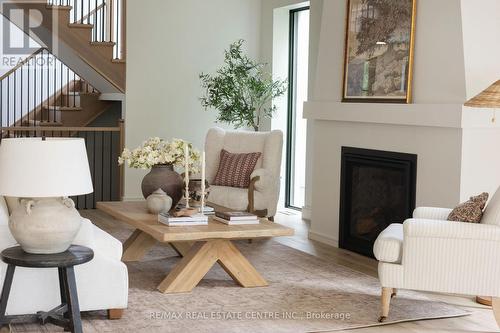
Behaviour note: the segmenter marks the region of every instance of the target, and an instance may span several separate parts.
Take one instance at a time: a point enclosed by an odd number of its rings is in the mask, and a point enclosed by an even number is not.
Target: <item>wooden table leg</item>
[[[123,262],[132,261],[140,261],[145,255],[151,247],[155,245],[157,241],[153,237],[146,233],[142,231],[137,229],[132,234],[125,242],[123,245],[123,251],[122,260]]]
[[[257,271],[232,242],[228,241],[220,242],[219,253],[219,258],[218,262],[233,279],[236,282],[243,287],[260,287],[268,285],[266,281]]]
[[[483,305],[488,306],[492,306],[492,297],[486,296],[476,296],[476,302]]]
[[[205,242],[197,242],[159,285],[158,288],[162,293],[173,293],[190,292],[199,282],[203,278],[213,265],[217,262],[218,258],[217,247],[215,241],[209,241]]]
[[[198,242],[193,245],[188,252],[160,284],[157,288],[164,293],[173,293],[190,292],[201,280],[217,261],[233,279],[240,285],[244,287],[254,287],[267,286],[267,282],[262,277],[256,270],[234,245],[229,240],[209,240],[211,241]]]
[[[168,244],[176,251],[178,255],[182,257],[186,256],[189,251],[194,244],[194,242],[190,242],[189,241],[185,242],[172,242]]]

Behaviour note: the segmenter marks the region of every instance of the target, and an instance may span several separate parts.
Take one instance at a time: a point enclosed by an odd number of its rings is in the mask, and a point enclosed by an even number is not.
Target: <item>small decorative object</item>
[[[202,190],[201,183],[202,185],[201,179],[190,179],[189,186],[189,192],[190,200],[196,201],[197,202],[201,202]],[[206,200],[210,189],[207,181],[205,179],[205,202]]]
[[[139,169],[152,169],[144,178],[141,185],[144,198],[146,198],[159,188],[161,189],[172,198],[172,206],[175,207],[182,197],[184,185],[181,176],[174,169],[174,167],[182,168],[186,168],[194,173],[198,170],[197,164],[200,158],[200,152],[192,148],[192,144],[180,139],[174,139],[170,142],[157,137],[146,140],[140,147],[133,150],[125,149],[119,158],[119,164],[121,165],[128,161],[128,167]],[[187,144],[189,151],[189,156],[185,155],[185,147]],[[186,157],[188,161],[186,165]]]
[[[377,102],[410,103],[413,60],[414,33],[416,9],[416,0],[348,0],[347,24],[344,67],[343,102]]]
[[[167,195],[160,187],[154,192],[150,195],[146,199],[148,210],[151,214],[168,213],[172,206],[172,198]]]
[[[79,230],[81,223],[81,217],[75,208],[73,201],[66,197],[87,194],[93,192],[93,188],[84,139],[68,138],[16,138],[2,140],[0,147],[0,195],[22,198],[19,205],[15,208],[10,217],[9,226],[12,235],[26,252],[36,254],[47,254],[64,252],[69,248]]]
[[[181,209],[172,213],[173,216],[176,217],[189,217],[194,215],[198,213],[198,209],[194,208],[185,208]]]
[[[258,131],[263,117],[271,118],[276,109],[275,105],[270,102],[274,99],[281,96],[286,92],[287,86],[286,81],[277,80],[273,81],[272,77],[266,70],[266,64],[256,62],[248,58],[242,51],[243,39],[232,44],[225,52],[224,66],[217,70],[217,75],[200,74],[202,86],[205,90],[205,95],[200,99],[204,109],[213,108],[220,111],[216,121],[235,125],[235,128],[248,127]]]

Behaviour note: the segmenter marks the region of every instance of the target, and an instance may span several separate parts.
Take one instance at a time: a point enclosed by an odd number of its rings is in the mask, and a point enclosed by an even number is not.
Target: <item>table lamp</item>
[[[9,222],[10,231],[23,250],[29,253],[42,254],[59,253],[67,250],[78,233],[81,223],[81,217],[75,207],[74,203],[68,196],[82,195],[93,192],[93,188],[85,144],[84,140],[80,138],[13,138],[2,140],[0,147],[0,195],[19,198],[19,205],[13,208]]]

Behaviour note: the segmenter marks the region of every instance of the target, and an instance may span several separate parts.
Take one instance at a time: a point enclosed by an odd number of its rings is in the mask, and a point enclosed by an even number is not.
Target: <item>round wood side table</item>
[[[20,246],[12,247],[2,251],[0,257],[8,265],[0,299],[0,327],[8,326],[12,323],[39,323],[42,325],[49,323],[63,327],[67,330],[77,333],[82,333],[82,328],[74,270],[74,266],[86,263],[93,259],[94,254],[92,249],[86,247],[73,245],[65,252],[53,254],[31,254],[24,252]],[[6,310],[11,287],[16,267],[43,268],[58,268],[61,303],[62,304],[47,312],[40,311],[36,314],[22,315],[5,315]]]

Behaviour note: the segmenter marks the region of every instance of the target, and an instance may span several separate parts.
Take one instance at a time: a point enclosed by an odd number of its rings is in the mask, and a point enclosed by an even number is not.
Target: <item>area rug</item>
[[[236,244],[270,284],[264,288],[241,288],[218,266],[212,269],[193,292],[184,294],[163,294],[155,289],[165,275],[180,259],[172,249],[158,244],[141,262],[127,264],[129,269],[129,306],[121,320],[106,320],[105,312],[90,312],[82,314],[84,332],[171,332],[180,333],[197,332],[242,333],[250,332],[273,333],[327,332],[345,329],[378,325],[380,287],[377,279],[337,264],[331,260],[318,258],[270,240],[249,242],[241,241]],[[467,311],[454,306],[432,301],[419,293],[402,291],[392,300],[388,323],[468,315]],[[63,330],[53,326],[15,325],[14,332],[58,332]],[[115,237],[124,240],[130,232],[114,232]]]

